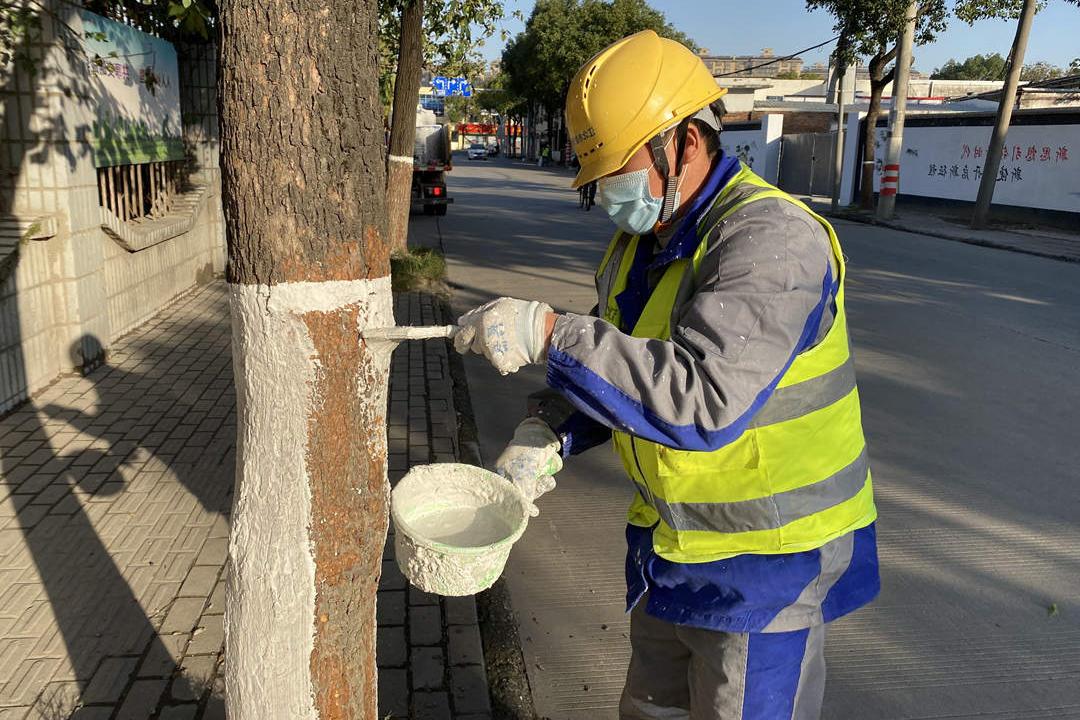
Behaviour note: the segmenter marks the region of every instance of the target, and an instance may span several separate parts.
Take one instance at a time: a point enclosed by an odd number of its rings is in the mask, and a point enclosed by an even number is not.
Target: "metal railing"
[[[181,161],[166,161],[98,168],[98,184],[100,205],[113,213],[123,222],[156,219],[166,215],[174,205],[176,198],[182,187]]]

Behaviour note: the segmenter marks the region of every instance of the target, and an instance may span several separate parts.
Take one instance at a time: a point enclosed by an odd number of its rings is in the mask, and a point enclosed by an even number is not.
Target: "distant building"
[[[801,58],[790,58],[777,60],[772,48],[766,48],[757,56],[712,55],[704,48],[698,51],[699,56],[714,76],[725,75],[731,75],[737,77],[750,77],[773,78],[779,75],[792,75],[796,77],[801,73],[804,63]],[[771,63],[763,67],[756,67],[767,63]]]

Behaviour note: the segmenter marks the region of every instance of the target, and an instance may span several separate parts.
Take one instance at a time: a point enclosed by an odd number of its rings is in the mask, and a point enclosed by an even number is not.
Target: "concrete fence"
[[[179,48],[180,137],[186,181],[156,216],[123,221],[107,211],[106,185],[100,184],[102,111],[124,112],[102,88],[97,76],[107,71],[151,106],[162,97],[164,80],[155,77],[157,93],[135,52],[102,58],[81,32],[90,14],[63,0],[43,0],[41,35],[18,49],[35,61],[33,77],[11,65],[0,69],[0,309],[0,412],[8,409],[61,375],[101,361],[112,342],[154,314],[168,301],[224,270],[224,227],[221,209],[217,130],[215,52],[208,46]],[[121,168],[135,168],[146,159],[132,158]],[[138,194],[148,194],[138,177]]]

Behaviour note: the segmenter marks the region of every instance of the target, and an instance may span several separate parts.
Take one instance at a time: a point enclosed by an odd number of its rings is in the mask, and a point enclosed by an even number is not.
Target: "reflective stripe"
[[[730,533],[777,529],[787,524],[837,505],[857,495],[864,488],[869,468],[868,456],[865,447],[851,464],[824,480],[770,496],[741,501],[712,503],[704,502],[667,502],[657,496],[653,498],[654,507],[666,524],[675,531],[701,531]]]
[[[821,607],[826,597],[836,583],[851,565],[854,547],[854,533],[848,533],[823,545],[819,550],[820,569],[817,577],[807,585],[796,599],[776,615],[762,631],[767,632],[783,632],[796,630],[806,627],[821,624],[823,620]]]
[[[795,419],[824,408],[844,398],[856,388],[856,379],[853,359],[849,356],[843,364],[823,375],[817,376],[796,384],[775,389],[771,397],[752,420],[748,427],[753,428],[761,427]]]

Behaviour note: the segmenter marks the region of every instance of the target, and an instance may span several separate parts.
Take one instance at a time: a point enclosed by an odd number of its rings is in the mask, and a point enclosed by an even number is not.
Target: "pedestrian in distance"
[[[581,164],[572,187],[597,182],[599,203],[618,227],[596,274],[598,302],[591,315],[557,314],[544,302],[501,297],[461,316],[454,346],[482,354],[504,375],[532,363],[545,365],[549,388],[534,395],[530,412],[496,462],[496,468],[532,499],[553,488],[564,459],[611,440],[636,494],[628,511],[626,579],[632,655],[619,709],[621,719],[813,720],[820,717],[825,685],[824,643],[826,624],[869,603],[880,591],[875,529],[876,512],[846,320],[844,254],[828,221],[758,176],[719,147],[724,93],[700,59],[682,45],[646,30],[618,41],[591,58],[572,80],[565,105],[568,130]]]

